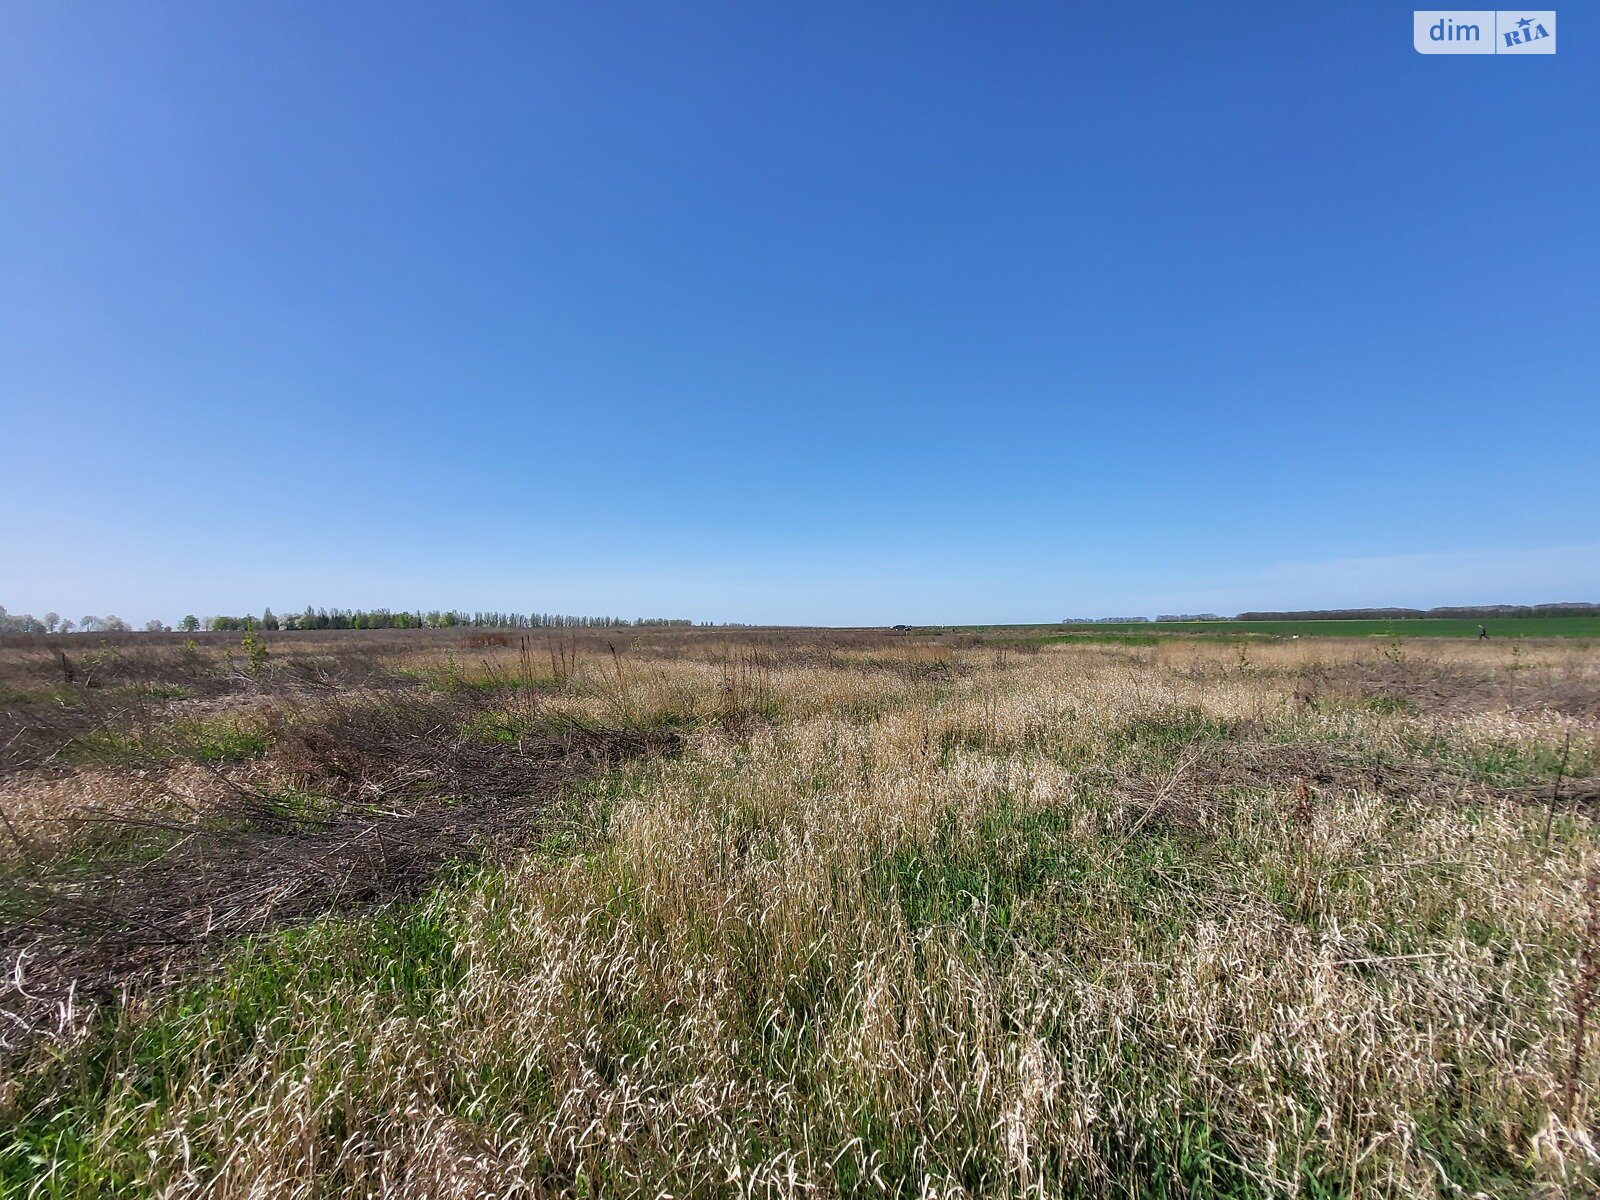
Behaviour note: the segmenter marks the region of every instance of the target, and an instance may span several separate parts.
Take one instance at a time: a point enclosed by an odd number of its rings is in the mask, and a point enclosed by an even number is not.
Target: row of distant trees
[[[453,610],[409,611],[313,608],[309,606],[302,612],[277,616],[269,607],[261,615],[200,617],[190,613],[175,625],[181,632],[248,630],[332,630],[403,629],[468,627],[502,629],[660,627],[690,627],[695,621],[675,618],[625,618],[609,616],[576,616],[547,613],[519,613]],[[0,606],[0,633],[24,633],[47,634],[127,632],[134,628],[120,617],[87,615],[75,621],[49,611],[41,619],[29,614],[11,614]],[[174,627],[154,619],[141,627],[147,632],[171,632]]]
[[[1151,618],[1144,616],[1130,616],[1126,617],[1102,617],[1062,622],[1066,624],[1124,624],[1151,623]],[[1182,622],[1221,621],[1227,619],[1212,613],[1200,614],[1164,614],[1153,619],[1157,622]]]
[[[610,616],[575,616],[559,614],[451,610],[411,611],[312,608],[308,606],[303,612],[277,615],[269,607],[259,616],[212,616],[203,621],[190,614],[179,623],[180,630],[242,630],[250,627],[268,630],[345,630],[439,628],[465,627],[503,629],[657,627],[690,627],[696,623],[688,619],[660,618],[626,618]]]
[[[33,633],[46,634],[84,632],[130,632],[133,626],[119,617],[86,615],[77,620],[67,619],[54,612],[47,612],[41,619],[29,614],[12,614],[0,605],[0,633]],[[146,628],[166,628],[159,622],[151,622]]]

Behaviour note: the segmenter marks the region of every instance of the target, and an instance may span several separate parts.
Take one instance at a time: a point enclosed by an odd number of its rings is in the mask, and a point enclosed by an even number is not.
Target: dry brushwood
[[[540,835],[538,817],[558,791],[595,770],[630,757],[671,749],[675,739],[657,732],[600,728],[569,720],[542,734],[494,742],[460,732],[454,719],[481,706],[474,702],[370,699],[322,706],[313,722],[302,713],[278,734],[281,763],[301,785],[318,788],[327,805],[298,805],[219,774],[225,797],[190,818],[120,813],[77,818],[159,838],[167,849],[145,862],[53,869],[16,885],[8,905],[13,911],[0,938],[0,1051],[24,1044],[36,1033],[57,1031],[73,1001],[106,999],[137,978],[160,979],[219,944],[329,912],[348,912],[419,895],[447,863],[494,856],[525,846]]]

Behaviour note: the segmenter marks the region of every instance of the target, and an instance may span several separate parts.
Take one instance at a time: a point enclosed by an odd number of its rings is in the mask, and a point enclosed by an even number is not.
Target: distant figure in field
[[[1485,626],[1481,624],[1478,627],[1478,636],[1479,640],[1487,640],[1489,637]]]

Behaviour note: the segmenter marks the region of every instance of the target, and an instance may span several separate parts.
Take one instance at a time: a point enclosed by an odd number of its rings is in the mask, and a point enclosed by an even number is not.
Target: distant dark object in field
[[[909,625],[901,624],[897,624],[892,627],[893,631],[900,632],[909,632],[911,627]]]
[[[1481,624],[1478,627],[1478,636],[1480,640],[1487,640],[1489,635],[1485,626]]]

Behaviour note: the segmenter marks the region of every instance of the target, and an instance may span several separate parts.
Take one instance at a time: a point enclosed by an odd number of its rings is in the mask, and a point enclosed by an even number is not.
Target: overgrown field
[[[1481,625],[1492,640],[1508,638],[1600,638],[1600,616],[1573,615],[1550,617],[1487,617],[1479,619],[1417,618],[1389,620],[1355,619],[1234,621],[1230,620],[1121,622],[1014,627],[1015,637],[1094,637],[1108,634],[1142,636],[1173,634],[1213,637],[1255,637],[1260,638],[1341,637],[1399,639],[1434,638],[1478,638]]]
[[[1600,838],[1600,652],[1585,642],[1002,644],[972,637],[675,630],[606,640],[457,633],[206,639],[12,639],[0,646],[0,979],[0,1195],[296,1197],[1017,1196],[1569,1196],[1600,1188]]]

